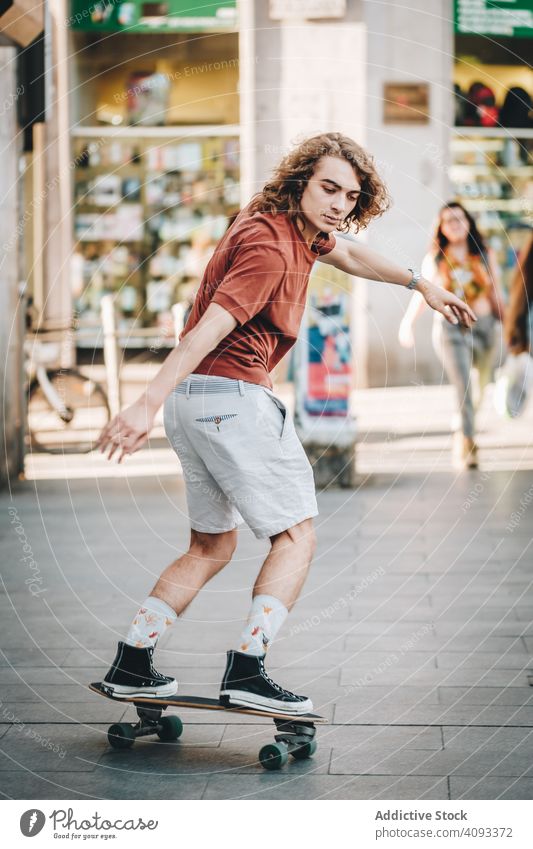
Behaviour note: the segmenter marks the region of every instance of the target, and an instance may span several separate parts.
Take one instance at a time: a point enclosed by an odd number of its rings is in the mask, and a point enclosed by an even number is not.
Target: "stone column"
[[[379,3],[364,3],[364,11],[368,34],[367,147],[376,159],[379,171],[387,184],[393,200],[392,208],[369,228],[368,245],[406,267],[419,267],[428,248],[436,214],[441,204],[449,198],[450,184],[448,173],[450,138],[453,126],[453,5],[451,0],[436,0],[432,4],[419,0],[404,4],[387,0]],[[416,352],[403,350],[398,343],[399,324],[409,301],[409,294],[394,286],[364,281],[367,303],[369,386],[379,386],[441,381],[441,368],[431,346],[431,310],[426,310],[417,323]],[[384,123],[384,84],[388,83],[426,83],[429,89],[429,120],[425,123]]]
[[[365,141],[366,35],[364,24],[346,17],[324,21],[284,20],[281,25],[281,56],[280,105],[281,142],[286,149],[309,136],[330,131],[342,132],[364,146]],[[309,403],[309,323],[312,319],[309,305],[302,325],[298,349],[298,367],[296,371],[296,425],[302,442],[313,465],[316,485],[320,488],[355,485],[355,469],[356,423],[348,406],[347,414],[340,413],[334,404],[324,405],[324,414],[317,413],[318,405]],[[355,333],[354,306],[357,281],[347,275],[318,262],[311,277],[308,302],[314,297],[320,305],[323,292],[329,290],[331,297],[343,304],[334,332],[344,335],[341,325],[347,327],[352,349],[349,366],[358,374],[357,352],[359,342]],[[351,380],[350,376],[333,374],[326,363],[332,390],[338,379]],[[312,79],[306,71],[313,67]]]
[[[364,145],[366,120],[366,35],[359,0],[349,0],[341,17],[313,20],[305,18],[306,12],[315,13],[317,4],[291,3],[291,18],[283,4],[277,4],[280,18],[270,18],[271,3],[266,0],[241,0],[241,98],[243,186],[243,203],[265,183],[274,167],[291,146],[308,136],[328,131],[341,131]],[[355,421],[349,416],[307,416],[305,408],[306,380],[300,369],[307,368],[303,345],[297,351],[302,366],[297,369],[296,404],[296,421],[301,439],[313,462],[317,486],[352,485],[355,471]],[[355,290],[360,283],[344,274],[342,282],[324,265],[317,262],[313,276],[342,288],[351,300],[352,332],[357,323],[354,305]],[[355,362],[362,334],[352,338]],[[302,341],[307,342],[306,318],[302,325]],[[330,4],[330,10],[340,4]]]

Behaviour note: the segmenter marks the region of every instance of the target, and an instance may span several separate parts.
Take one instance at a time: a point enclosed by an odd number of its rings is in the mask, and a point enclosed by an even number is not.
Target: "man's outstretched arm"
[[[330,264],[351,275],[373,280],[407,286],[411,279],[411,272],[359,242],[337,237],[335,247],[330,252],[319,257],[319,261]],[[450,292],[422,277],[415,287],[420,292],[429,306],[441,313],[452,324],[461,323],[470,328],[477,317],[466,304]]]
[[[157,411],[176,385],[183,381],[196,367],[237,325],[237,320],[225,309],[218,304],[212,302],[194,329],[188,332],[174,349],[169,354],[156,375],[136,402],[122,411],[109,422],[100,435],[97,445],[103,453],[109,449],[108,460],[120,449],[119,463],[126,454],[131,454],[138,450],[148,437]]]

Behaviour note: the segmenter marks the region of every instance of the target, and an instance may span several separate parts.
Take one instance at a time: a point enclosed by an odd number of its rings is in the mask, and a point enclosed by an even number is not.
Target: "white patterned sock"
[[[241,635],[239,649],[243,653],[256,656],[265,654],[284,622],[288,614],[287,608],[277,598],[264,594],[254,596],[247,623]]]
[[[159,598],[150,596],[143,603],[135,616],[125,639],[126,644],[139,648],[154,646],[167,628],[175,622],[177,615],[173,609],[165,602]]]

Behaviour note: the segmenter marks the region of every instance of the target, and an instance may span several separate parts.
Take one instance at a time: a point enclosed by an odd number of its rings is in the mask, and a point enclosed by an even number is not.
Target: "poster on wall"
[[[407,123],[412,124],[428,124],[430,119],[429,88],[428,83],[385,83],[383,89],[383,120],[385,124]]]
[[[303,410],[308,416],[348,416],[350,395],[353,382],[351,330],[351,282],[349,276],[333,267],[321,265],[312,275],[309,286],[306,326],[304,330],[305,336],[304,368],[300,370],[299,380],[303,381],[301,398]]]

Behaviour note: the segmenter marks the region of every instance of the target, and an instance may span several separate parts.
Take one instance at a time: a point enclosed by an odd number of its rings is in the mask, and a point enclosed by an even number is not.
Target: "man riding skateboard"
[[[207,265],[196,299],[179,341],[139,400],[119,414],[103,429],[98,446],[111,459],[117,451],[119,461],[138,450],[148,438],[157,410],[164,403],[165,432],[183,468],[191,530],[189,550],[165,570],[137,612],[104,682],[116,698],[143,695],[169,696],[177,692],[177,680],[155,671],[152,654],[162,633],[181,615],[202,587],[231,560],[237,541],[237,525],[244,519],[257,538],[268,538],[272,546],[255,582],[250,613],[235,649],[228,651],[220,694],[224,703],[260,709],[279,709],[295,715],[313,710],[311,699],[288,691],[271,679],[264,667],[265,654],[298,597],[315,550],[313,518],[318,514],[312,470],[285,405],[272,391],[270,372],[296,341],[304,309],[309,275],[316,259],[330,264],[352,275],[418,289],[432,308],[442,313],[449,322],[471,326],[476,316],[455,295],[390,261],[354,240],[335,239],[334,232],[359,231],[388,207],[387,192],[368,154],[357,143],[340,133],[326,133],[308,139],[284,157],[267,184],[236,217]]]

